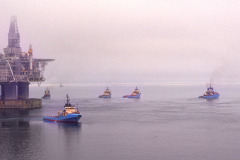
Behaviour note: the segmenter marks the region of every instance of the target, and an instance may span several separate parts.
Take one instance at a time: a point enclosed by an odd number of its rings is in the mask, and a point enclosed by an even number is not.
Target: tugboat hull
[[[140,96],[141,94],[137,95],[126,95],[121,98],[140,98]]]
[[[60,122],[71,123],[77,123],[79,119],[80,119],[82,115],[80,114],[69,114],[66,116],[51,116],[43,117],[43,120],[46,121]]]
[[[50,99],[52,97],[48,96],[43,96],[42,99]]]
[[[97,98],[111,98],[111,95],[101,95]]]
[[[218,93],[217,95],[205,96],[199,96],[199,98],[208,99],[218,99],[220,95]]]

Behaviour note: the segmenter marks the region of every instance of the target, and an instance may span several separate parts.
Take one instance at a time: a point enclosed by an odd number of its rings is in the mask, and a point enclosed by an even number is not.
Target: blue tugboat
[[[41,98],[44,99],[50,99],[51,98],[50,91],[48,88],[45,90],[45,93],[43,97]]]
[[[99,96],[98,98],[111,98],[111,92],[109,88],[107,86],[107,88],[104,92],[104,94]]]
[[[218,99],[220,95],[219,93],[214,91],[213,86],[212,88],[210,83],[210,87],[208,87],[206,92],[205,92],[203,96],[199,96],[199,98],[208,99]]]
[[[131,95],[125,95],[121,98],[140,98],[141,93],[139,89],[138,90],[137,86]]]
[[[82,116],[76,107],[70,104],[70,100],[68,94],[67,97],[67,102],[64,107],[65,109],[62,111],[58,111],[58,116],[49,116],[43,117],[43,120],[46,121],[60,122],[73,123],[77,123],[78,121],[81,117]]]

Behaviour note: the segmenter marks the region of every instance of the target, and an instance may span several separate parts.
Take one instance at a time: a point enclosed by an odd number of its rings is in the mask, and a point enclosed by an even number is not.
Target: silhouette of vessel
[[[65,109],[62,111],[58,111],[58,115],[56,116],[49,116],[43,117],[43,120],[46,121],[60,122],[73,123],[77,123],[78,121],[82,116],[77,108],[71,104],[70,105],[70,100],[68,94],[67,96],[67,101],[64,107]]]
[[[105,91],[104,90],[104,94],[99,96],[99,98],[111,98],[111,90],[107,87]]]
[[[137,86],[131,95],[125,95],[121,98],[140,98],[141,93],[139,89],[138,90]]]
[[[45,90],[44,97],[43,95],[42,99],[50,99],[51,98],[50,91],[48,88]]]
[[[64,87],[61,82],[59,85],[59,87]]]
[[[212,87],[210,83],[210,87],[208,87],[206,92],[205,92],[203,96],[199,96],[199,98],[208,99],[218,99],[220,95],[219,93],[214,91],[213,87]]]

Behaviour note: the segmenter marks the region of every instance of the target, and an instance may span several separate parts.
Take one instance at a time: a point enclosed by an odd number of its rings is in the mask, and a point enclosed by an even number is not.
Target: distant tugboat
[[[67,96],[67,101],[64,107],[65,109],[62,111],[58,111],[58,116],[51,116],[43,117],[43,120],[48,121],[62,122],[71,123],[77,123],[78,121],[81,117],[82,116],[79,111],[76,107],[70,104],[70,100],[68,94]]]
[[[205,92],[203,96],[199,96],[199,98],[208,99],[218,99],[220,95],[219,93],[214,91],[213,86],[212,88],[210,83],[210,87],[208,87],[206,92]]]
[[[45,93],[43,97],[41,98],[44,99],[50,99],[51,98],[50,91],[48,88],[45,90]]]
[[[59,87],[64,87],[61,82],[59,85]]]
[[[138,90],[137,86],[131,95],[126,95],[121,98],[140,98],[141,93],[139,89]]]
[[[111,98],[111,92],[109,88],[107,86],[107,88],[104,92],[104,94],[99,96],[98,98]]]

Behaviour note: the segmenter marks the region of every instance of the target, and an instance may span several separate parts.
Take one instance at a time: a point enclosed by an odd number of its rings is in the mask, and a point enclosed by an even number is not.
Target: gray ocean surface
[[[106,86],[97,85],[93,86],[80,86],[50,87],[51,95],[51,100],[43,100],[43,107],[40,109],[26,110],[0,110],[0,160],[43,160],[47,159],[52,160],[104,160],[240,160],[240,85],[219,85],[215,88],[220,94],[220,99],[212,101],[207,101],[196,98],[206,92],[206,86],[202,85],[148,85],[138,86],[142,93],[141,99],[122,99],[121,97],[126,94],[130,94],[135,88],[135,86],[125,85],[119,85],[109,86],[112,92],[112,99],[98,99],[98,95],[102,94]],[[69,94],[72,104],[77,105],[80,111],[83,116],[77,124],[71,124],[43,122],[42,117],[48,115],[56,115],[59,110],[63,110],[67,93]],[[40,98],[43,94],[46,87],[36,87],[30,87],[31,97]]]

